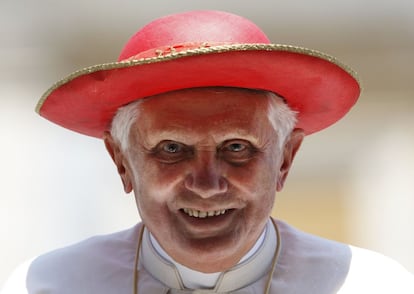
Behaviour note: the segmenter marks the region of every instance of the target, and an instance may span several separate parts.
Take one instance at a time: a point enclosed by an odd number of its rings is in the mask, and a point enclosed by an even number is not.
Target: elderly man
[[[69,129],[88,135],[103,138],[106,147],[116,166],[126,193],[134,192],[142,222],[131,229],[106,236],[94,237],[80,243],[42,255],[22,266],[9,281],[4,293],[316,293],[414,293],[414,278],[397,263],[376,253],[306,234],[270,217],[276,192],[282,189],[294,158],[305,136],[329,126],[345,115],[359,96],[360,88],[353,72],[330,56],[304,48],[270,44],[265,35],[251,22],[235,15],[214,11],[197,11],[168,16],[151,22],[132,37],[123,50],[118,62],[91,67],[77,72],[53,86],[42,98],[37,109],[42,116]]]

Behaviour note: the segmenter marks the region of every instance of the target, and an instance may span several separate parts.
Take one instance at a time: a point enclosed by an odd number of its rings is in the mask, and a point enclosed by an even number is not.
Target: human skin
[[[276,132],[267,117],[268,99],[266,93],[227,88],[198,88],[165,93],[145,100],[141,103],[138,117],[129,134],[130,143],[124,152],[108,131],[104,136],[105,144],[116,165],[126,192],[134,191],[138,209],[145,225],[166,252],[178,262],[192,269],[207,273],[223,271],[235,265],[255,243],[262,232],[271,212],[276,192],[282,189],[296,152],[301,144],[304,135],[302,130],[294,130],[280,150]]]

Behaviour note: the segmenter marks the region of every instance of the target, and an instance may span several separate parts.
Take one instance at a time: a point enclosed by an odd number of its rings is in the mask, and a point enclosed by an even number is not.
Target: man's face
[[[130,183],[134,191],[139,211],[144,223],[166,252],[177,261],[191,268],[205,272],[221,271],[234,265],[252,246],[260,235],[271,212],[276,190],[280,177],[285,176],[287,171],[281,172],[286,166],[284,152],[279,149],[277,135],[267,117],[268,99],[264,93],[234,89],[205,88],[169,92],[141,102],[137,122],[131,127],[129,148],[123,156],[125,171],[121,175],[126,186]]]

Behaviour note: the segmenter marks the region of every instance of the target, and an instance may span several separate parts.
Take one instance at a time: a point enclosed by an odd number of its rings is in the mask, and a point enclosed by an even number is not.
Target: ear
[[[126,193],[130,193],[132,190],[132,186],[131,175],[130,170],[125,159],[125,156],[120,147],[115,141],[109,132],[105,130],[103,138],[106,148],[117,168],[118,173],[120,176]]]
[[[284,147],[283,152],[283,160],[280,168],[276,191],[280,191],[282,190],[289,171],[292,165],[295,156],[300,147],[304,137],[304,131],[301,129],[294,129],[290,135]]]

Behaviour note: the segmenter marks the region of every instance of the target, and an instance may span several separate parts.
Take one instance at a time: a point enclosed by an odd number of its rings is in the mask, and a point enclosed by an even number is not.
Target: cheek
[[[162,167],[150,164],[145,164],[136,177],[136,190],[134,190],[136,201],[141,218],[151,232],[155,235],[158,240],[170,240],[173,229],[176,226],[174,214],[174,200],[177,194],[178,189],[176,184],[179,174],[176,169]]]
[[[153,172],[142,172],[141,176],[137,174],[134,186],[134,190],[137,206],[141,217],[152,232],[156,229],[161,230],[166,224],[170,222],[169,217],[169,208],[168,204],[171,199],[171,190],[159,180],[159,178],[154,176]]]
[[[152,161],[146,160],[142,160],[142,165],[135,168],[134,175],[134,190],[138,204],[143,210],[148,209],[153,210],[155,205],[159,211],[160,210],[168,206],[169,203],[173,201],[176,190],[182,180],[182,170],[177,166],[167,165]]]
[[[276,193],[277,181],[279,174],[278,167],[278,163],[274,155],[268,154],[270,156],[264,156],[256,161],[255,163],[247,167],[243,171],[235,172],[235,176],[239,175],[238,181],[239,185],[243,188],[248,201],[252,204],[253,211],[257,216],[262,215],[267,217],[272,209]]]
[[[232,178],[250,194],[263,194],[270,191],[273,193],[276,188],[277,179],[278,175],[278,167],[275,160],[267,157],[263,157],[254,160],[254,162],[248,164],[248,165],[232,169],[230,178]]]
[[[142,174],[140,182],[141,182],[141,185],[147,187],[147,189],[155,189],[157,192],[157,194],[168,194],[181,183],[185,175],[185,170],[179,165],[172,165],[157,163],[147,163],[144,167],[140,174]]]

